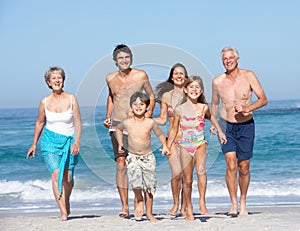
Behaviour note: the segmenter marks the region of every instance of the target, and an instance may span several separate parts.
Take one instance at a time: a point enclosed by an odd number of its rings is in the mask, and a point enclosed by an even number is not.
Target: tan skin
[[[160,106],[161,106],[160,117],[153,119],[160,125],[165,125],[167,120],[167,115],[168,105],[170,105],[175,109],[176,107],[181,101],[184,95],[183,90],[184,83],[186,78],[185,77],[186,74],[184,68],[179,66],[174,69],[172,79],[174,83],[174,89],[170,91],[163,94]],[[169,212],[170,215],[176,215],[179,208],[179,200],[181,189],[181,174],[182,170],[180,160],[179,151],[175,144],[173,143],[170,148],[172,154],[168,156],[168,159],[170,166],[172,174],[171,185],[172,193],[174,202],[172,207]],[[182,195],[181,208],[180,212],[183,217],[186,213],[186,207],[184,198]],[[170,130],[173,123],[174,117],[169,117],[170,126],[169,128]],[[180,134],[178,134],[175,140],[180,140]]]
[[[180,148],[181,154],[181,164],[183,168],[183,190],[186,203],[187,207],[186,220],[190,221],[194,220],[193,209],[191,198],[192,191],[193,173],[194,166],[196,165],[196,169],[198,180],[198,187],[200,199],[200,214],[209,214],[206,205],[205,198],[207,182],[206,169],[206,144],[203,144],[200,148],[196,150],[193,157],[182,147]],[[188,99],[185,103],[181,104],[176,110],[172,127],[169,131],[168,145],[174,141],[177,134],[180,129],[179,128],[180,121],[183,116],[190,117],[195,117],[195,115],[199,115],[202,113],[211,120],[212,124],[214,124],[218,131],[219,139],[223,142],[221,143],[226,143],[226,137],[222,131],[215,117],[211,116],[209,110],[208,105],[202,103],[198,103],[198,99],[203,92],[198,81],[192,81],[185,89]]]
[[[119,145],[119,152],[124,153],[123,147],[122,132],[125,128],[128,132],[128,140],[129,152],[136,155],[143,155],[151,151],[151,130],[158,137],[163,146],[162,149],[162,155],[169,155],[170,152],[166,144],[166,139],[163,133],[156,122],[153,119],[145,117],[146,108],[146,104],[138,98],[133,104],[132,107],[133,117],[125,120],[117,126],[116,134]],[[142,189],[138,188],[133,189],[135,195],[134,202],[135,207],[134,214],[135,218],[139,218],[143,216],[144,210],[144,200],[142,192]],[[152,211],[153,201],[153,195],[148,192],[144,192],[145,199],[146,205],[146,215],[148,220],[152,222],[156,222],[157,220],[153,215]]]
[[[217,116],[219,106],[219,102],[221,102],[220,116],[225,120],[234,123],[241,123],[250,120],[252,117],[252,112],[257,109],[261,108],[267,104],[267,98],[259,81],[256,76],[252,71],[240,69],[238,66],[239,59],[233,50],[228,50],[222,53],[223,65],[227,71],[213,79],[212,88],[212,102],[211,106],[212,110],[212,115]],[[246,205],[246,198],[250,180],[250,160],[237,160],[236,156],[236,152],[225,153],[226,165],[226,181],[232,205],[229,214],[237,214],[238,210],[237,189],[239,184],[241,194],[240,199],[240,215],[247,216],[248,212]],[[253,102],[250,101],[253,93],[257,96],[257,100]],[[212,126],[210,130],[214,133],[214,127]],[[237,180],[237,171],[239,173],[239,177]]]
[[[52,87],[52,93],[47,98],[47,110],[58,113],[65,112],[72,106],[74,123],[75,127],[75,140],[71,147],[71,151],[72,155],[78,155],[80,148],[80,140],[82,128],[81,118],[80,111],[77,100],[75,96],[72,97],[72,105],[70,105],[70,94],[62,90],[64,82],[60,73],[55,71],[50,74],[50,79],[47,81],[48,85]],[[61,220],[67,220],[67,217],[70,213],[70,196],[73,188],[70,176],[70,171],[66,169],[64,171],[62,196],[59,195],[58,186],[58,169],[52,173],[52,187],[53,193],[60,210],[61,216]],[[37,143],[44,127],[46,122],[45,109],[45,99],[42,99],[39,106],[38,113],[38,117],[35,124],[34,135],[33,142],[27,153],[26,158],[30,158],[35,156]]]
[[[131,114],[131,110],[129,100],[131,95],[136,92],[140,91],[144,89],[148,95],[150,99],[150,104],[146,113],[145,117],[151,117],[155,104],[155,99],[154,94],[147,75],[145,71],[140,70],[131,68],[130,66],[132,62],[130,54],[122,51],[117,54],[115,62],[119,70],[113,73],[109,73],[106,77],[106,81],[109,88],[109,94],[107,100],[107,107],[106,118],[103,123],[104,126],[108,128],[111,126],[111,120],[120,122],[128,118]],[[122,211],[125,214],[129,214],[128,199],[128,185],[126,173],[126,168],[125,157],[119,157],[116,161],[116,181],[122,205]]]

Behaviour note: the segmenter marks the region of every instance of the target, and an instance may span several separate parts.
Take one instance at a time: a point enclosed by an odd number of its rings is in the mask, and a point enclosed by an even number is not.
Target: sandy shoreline
[[[0,213],[0,229],[4,231],[21,230],[29,231],[30,230],[65,230],[69,231],[82,230],[102,230],[106,231],[115,230],[192,230],[247,230],[251,231],[270,230],[300,230],[300,207],[254,207],[249,209],[250,215],[247,217],[240,217],[235,218],[227,217],[225,208],[217,211],[211,211],[211,215],[200,215],[195,213],[196,220],[191,222],[186,222],[184,218],[180,217],[175,218],[171,218],[162,213],[154,215],[160,220],[154,224],[146,220],[139,222],[135,221],[132,217],[128,219],[121,219],[116,215],[106,214],[99,211],[79,212],[75,212],[71,215],[69,220],[65,222],[60,221],[58,217],[58,213],[50,213],[46,212],[38,213],[21,213],[17,214],[11,213],[6,214]]]

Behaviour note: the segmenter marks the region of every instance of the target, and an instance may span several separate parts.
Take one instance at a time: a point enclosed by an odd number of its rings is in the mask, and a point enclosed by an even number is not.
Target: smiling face
[[[235,69],[236,68],[237,68],[239,60],[239,58],[238,58],[233,50],[227,50],[222,53],[222,61],[224,66],[227,71],[231,71]]]
[[[53,91],[57,91],[62,90],[62,89],[64,85],[64,80],[62,74],[58,71],[54,71],[50,73],[49,78],[47,81],[48,85]]]
[[[201,95],[203,93],[203,89],[202,89],[200,84],[198,80],[195,80],[193,81],[186,86],[184,90],[188,98],[193,101],[197,100]]]
[[[182,87],[183,86],[185,82],[185,78],[186,74],[184,68],[179,66],[175,68],[173,72],[172,79],[174,83],[174,85],[178,87]]]
[[[130,53],[127,53],[122,51],[120,52],[116,55],[116,61],[115,59],[116,64],[118,67],[120,71],[126,70],[130,68],[132,61]]]
[[[132,104],[131,107],[133,112],[135,116],[140,117],[144,116],[144,115],[146,112],[147,106],[145,102],[143,101],[138,97]]]

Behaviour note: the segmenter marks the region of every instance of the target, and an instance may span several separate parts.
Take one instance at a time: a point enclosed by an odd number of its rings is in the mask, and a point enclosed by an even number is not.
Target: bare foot
[[[200,210],[200,215],[209,215],[210,214],[207,208],[205,203],[201,203],[199,204]]]
[[[120,218],[127,218],[129,215],[129,210],[128,206],[124,206],[126,207],[123,207],[121,212],[118,214]]]
[[[158,221],[152,214],[148,214],[146,215],[148,220],[151,222],[157,222]]]
[[[186,219],[185,217],[186,221],[191,221],[195,220],[194,217],[193,212],[193,208],[187,208]]]
[[[61,215],[61,221],[67,221],[67,215],[63,215],[62,217]]]
[[[241,203],[240,208],[240,216],[248,216],[248,213],[247,208],[245,203]]]
[[[230,211],[228,212],[228,216],[236,217],[238,213],[238,209],[233,207],[232,207]]]
[[[208,208],[203,208],[205,209],[200,209],[200,215],[208,215],[211,213],[206,209]]]
[[[67,215],[70,215],[71,211],[70,213],[70,202],[67,202],[66,205]]]
[[[178,205],[175,205],[175,203],[169,212],[169,215],[176,216],[177,215]]]
[[[136,220],[141,220],[142,217],[144,213],[144,201],[137,201],[135,198],[134,208],[135,206],[134,211],[134,216]]]
[[[180,213],[182,217],[186,217],[186,209],[188,208],[184,207],[180,209]]]

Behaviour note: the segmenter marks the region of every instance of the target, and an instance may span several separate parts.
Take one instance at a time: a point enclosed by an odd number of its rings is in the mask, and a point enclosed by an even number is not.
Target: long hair
[[[174,81],[172,80],[173,76],[173,75],[175,68],[180,67],[184,69],[185,73],[185,77],[186,79],[188,78],[188,74],[186,69],[184,65],[180,63],[175,63],[171,68],[168,79],[164,82],[161,83],[157,85],[155,89],[156,101],[160,102],[163,94],[170,91],[174,89]]]
[[[199,82],[200,87],[202,90],[202,94],[198,97],[197,102],[200,103],[208,105],[208,104],[205,97],[204,86],[202,78],[199,76],[190,76],[186,81],[184,85],[184,88],[187,88],[192,82],[197,81]],[[211,115],[209,107],[205,114],[205,119],[211,119]],[[187,101],[187,95],[185,94],[183,99],[181,103],[182,104]]]
[[[192,82],[197,81],[199,82],[200,87],[202,90],[202,94],[198,97],[197,102],[200,103],[207,104],[207,103],[204,92],[204,87],[202,79],[200,76],[190,76],[186,81],[184,85],[184,88],[187,88]]]
[[[197,81],[199,82],[200,87],[202,90],[202,94],[198,97],[197,102],[200,103],[208,105],[207,100],[206,102],[204,87],[203,81],[201,77],[199,76],[190,76],[186,81],[184,85],[185,88],[187,88],[192,82]],[[211,114],[208,106],[208,109],[205,115],[206,120],[211,118]],[[183,103],[187,101],[187,96],[186,93],[182,102]]]

